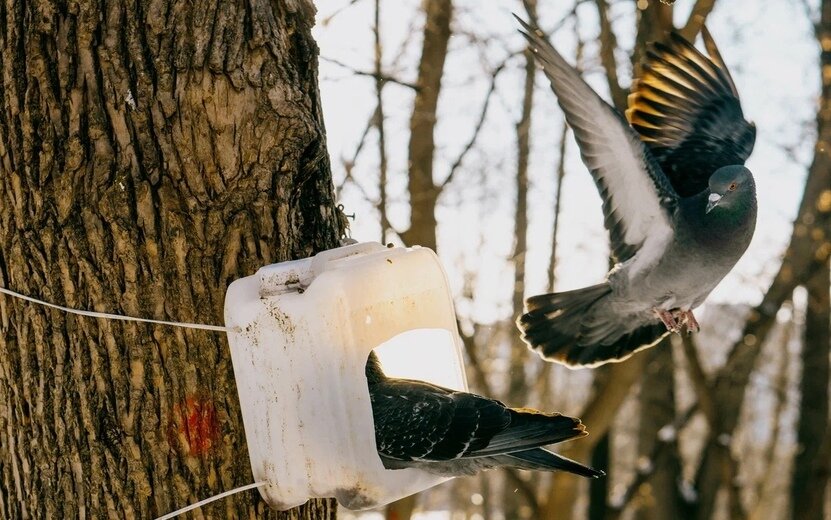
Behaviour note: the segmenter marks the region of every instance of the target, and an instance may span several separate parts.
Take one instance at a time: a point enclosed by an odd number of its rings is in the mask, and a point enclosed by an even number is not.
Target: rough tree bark
[[[317,86],[317,48],[310,33],[315,11],[310,1],[193,3],[167,0],[60,2],[8,0],[0,5],[0,72],[0,283],[9,288],[67,306],[168,320],[221,323],[226,285],[268,263],[308,255],[335,245],[339,233]],[[228,347],[222,334],[76,317],[3,297],[0,304],[0,516],[6,518],[151,518],[252,480]],[[334,502],[320,499],[286,515],[273,514],[255,492],[245,492],[202,509],[210,518],[334,518]]]

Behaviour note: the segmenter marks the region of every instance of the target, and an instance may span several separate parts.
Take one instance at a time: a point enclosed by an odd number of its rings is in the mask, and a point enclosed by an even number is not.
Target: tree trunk
[[[531,112],[533,105],[534,82],[536,70],[533,54],[530,49],[526,49],[525,54],[526,61],[524,89],[521,120],[516,124],[517,140],[517,171],[515,180],[516,192],[514,243],[512,259],[514,268],[514,278],[512,298],[512,318],[522,314],[524,302],[525,284],[525,270],[527,247],[528,217],[527,212],[528,184],[528,166],[530,147]],[[523,399],[528,392],[526,377],[526,363],[529,353],[519,334],[511,334],[512,342],[510,353],[510,367],[507,399],[513,405],[518,405],[518,400]]]
[[[452,0],[426,0],[424,6],[426,15],[422,53],[418,71],[417,89],[410,125],[408,190],[411,210],[410,227],[401,236],[407,245],[419,245],[436,250],[436,224],[435,209],[441,189],[435,185],[433,178],[434,145],[434,130],[437,119],[436,112],[443,70],[450,34],[450,23],[452,16]]]
[[[823,520],[824,498],[829,476],[821,467],[828,462],[819,458],[829,421],[829,357],[831,353],[831,336],[829,330],[831,315],[829,304],[829,267],[827,263],[807,285],[808,295],[805,323],[805,332],[803,341],[800,414],[797,429],[799,451],[795,457],[791,493],[792,519],[797,520]]]
[[[517,168],[515,180],[516,192],[514,240],[514,248],[512,256],[514,275],[511,322],[513,318],[522,314],[524,302],[525,282],[525,264],[527,249],[528,218],[527,209],[528,187],[528,167],[530,151],[531,112],[533,107],[534,83],[536,68],[534,57],[530,48],[525,48],[525,75],[521,116],[516,125],[517,145]],[[524,405],[524,401],[529,392],[526,365],[528,358],[528,351],[519,334],[513,332],[509,354],[508,388],[505,401],[514,406]],[[520,518],[520,512],[523,497],[514,491],[514,486],[506,485],[503,490],[502,503],[506,516]],[[513,323],[507,323],[507,327],[513,327]]]
[[[66,306],[167,320],[222,324],[224,291],[230,282],[271,262],[307,256],[336,244],[338,227],[317,84],[317,48],[310,34],[315,12],[309,0],[270,2],[181,3],[168,0],[68,3],[10,0],[0,6],[2,23],[0,139],[0,282],[5,287]],[[3,518],[151,518],[252,480],[229,351],[222,333],[77,317],[4,297],[0,302],[0,512]],[[255,492],[248,491],[203,508],[203,514],[212,518],[334,518],[334,501],[317,499],[288,515],[273,514]]]
[[[410,125],[408,188],[410,201],[410,227],[399,235],[406,245],[420,245],[437,251],[437,236],[435,210],[442,189],[433,182],[434,140],[434,131],[437,120],[436,112],[446,54],[451,32],[452,0],[427,0],[424,4],[425,22],[422,52],[418,70],[417,88]],[[416,508],[417,496],[413,495],[390,504],[385,511],[386,520],[408,520]]]
[[[577,442],[563,444],[561,449],[556,450],[563,456],[584,462],[589,459],[598,442],[604,437],[611,427],[617,411],[623,403],[633,385],[637,382],[645,367],[645,356],[636,355],[623,362],[611,364],[604,368],[602,379],[596,376],[593,395],[579,416],[590,431],[590,435]],[[547,499],[543,507],[541,518],[548,520],[567,520],[575,517],[574,505],[577,500],[580,480],[564,472],[554,472],[552,476]]]
[[[682,518],[681,499],[679,495],[677,482],[682,473],[680,459],[675,442],[671,442],[664,450],[656,451],[656,445],[660,442],[659,433],[662,427],[674,424],[676,413],[674,367],[670,341],[665,340],[661,345],[642,354],[648,357],[645,372],[641,381],[640,400],[640,410],[638,442],[639,464],[645,464],[637,471],[650,471],[650,475],[639,489],[640,497],[638,510],[635,518],[642,520],[659,520],[663,518]]]
[[[387,232],[390,227],[387,209],[387,157],[386,146],[385,115],[383,99],[383,90],[385,82],[383,75],[382,61],[383,55],[383,49],[381,41],[380,15],[381,11],[381,0],[375,0],[374,9],[374,25],[373,29],[374,41],[374,58],[375,90],[377,101],[374,125],[378,133],[379,173],[378,185],[379,193],[378,205],[380,221],[380,243],[387,244]]]
[[[588,520],[604,520],[607,516],[609,512],[608,507],[609,484],[612,479],[610,464],[611,462],[611,431],[607,431],[600,441],[596,445],[592,453],[590,466],[594,468],[604,470],[607,477],[589,480],[589,493]]]

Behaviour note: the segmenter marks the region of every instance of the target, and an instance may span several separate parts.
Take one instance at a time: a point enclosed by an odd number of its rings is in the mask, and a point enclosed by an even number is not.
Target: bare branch
[[[355,150],[351,159],[341,158],[341,162],[346,172],[346,175],[340,185],[335,188],[339,194],[347,182],[351,181],[357,183],[357,182],[352,174],[355,163],[363,148],[370,130],[375,126],[375,122],[378,117],[378,110],[377,105],[375,110],[369,118],[365,126]]]
[[[361,0],[352,0],[346,5],[341,7],[328,16],[321,20],[321,25],[324,26],[328,25],[335,17],[344,11],[353,6]]]
[[[611,98],[616,108],[622,112],[626,110],[627,102],[627,93],[620,85],[617,72],[617,66],[614,54],[617,48],[617,41],[608,17],[608,5],[606,0],[595,0],[598,11],[600,26],[600,57],[605,73]]]
[[[491,99],[496,87],[497,76],[504,70],[507,64],[511,59],[520,54],[519,52],[512,52],[491,72],[491,82],[483,103],[480,115],[471,138],[463,148],[459,155],[453,162],[448,175],[442,183],[439,188],[443,190],[448,185],[452,182],[455,174],[460,167],[463,161],[476,142],[484,124]],[[570,20],[575,16],[577,7],[588,0],[579,0],[568,14],[561,19],[547,34],[552,34],[561,28]],[[522,0],[528,16],[533,25],[539,26],[539,22],[535,9],[531,8],[531,3],[527,0]],[[583,43],[578,37],[578,48],[582,48]]]
[[[411,89],[417,92],[419,88],[417,85],[404,81],[403,81],[391,76],[374,72],[369,72],[356,69],[349,65],[333,58],[329,58],[321,55],[320,59],[345,69],[356,75],[364,76],[373,78],[379,81],[397,84]]]
[[[472,371],[476,382],[476,386],[481,393],[488,396],[495,395],[493,390],[486,376],[486,372],[479,358],[475,342],[475,337],[477,336],[478,324],[475,324],[473,335],[468,335],[463,333],[459,325],[460,334],[468,359],[468,367],[472,368]]]
[[[713,9],[715,5],[716,0],[697,0],[684,27],[680,31],[681,35],[688,40],[691,41],[697,36],[704,24],[708,16]]]
[[[475,144],[484,124],[492,96],[495,90],[498,75],[504,70],[509,58],[504,61],[492,72],[490,85],[485,97],[480,114],[479,118],[470,139],[464,147],[457,158],[454,160],[447,176],[440,186],[440,191],[452,182],[455,174],[461,165],[465,157]]]
[[[517,168],[515,176],[515,186],[514,241],[511,259],[514,270],[512,305],[513,315],[515,316],[522,312],[525,289],[525,273],[527,246],[528,220],[528,170],[530,150],[530,133],[536,70],[533,53],[530,47],[525,50],[525,77],[521,115],[516,125],[517,151]],[[510,366],[507,398],[512,402],[527,393],[526,370],[527,350],[518,334],[513,334],[511,338],[511,349],[509,355]],[[531,10],[535,4],[526,1],[526,6]]]
[[[692,336],[688,335],[682,335],[681,340],[687,364],[687,371],[693,385],[698,401],[698,405],[706,419],[712,432],[716,427],[716,421],[717,421],[715,400],[711,388],[712,383],[704,371],[699,358],[697,345]]]
[[[522,0],[523,6],[527,15],[532,26],[539,27],[539,20],[537,14],[536,4],[536,0]]]

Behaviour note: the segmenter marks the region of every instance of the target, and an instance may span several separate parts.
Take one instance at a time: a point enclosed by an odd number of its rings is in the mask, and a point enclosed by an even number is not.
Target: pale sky
[[[756,177],[760,211],[754,241],[743,259],[711,296],[711,301],[756,303],[778,266],[778,259],[787,242],[813,148],[815,107],[819,89],[818,48],[801,2],[785,0],[721,0],[707,23],[737,83],[746,117],[757,124],[758,138],[748,165]],[[523,60],[517,55],[501,75],[480,140],[439,202],[439,252],[457,295],[462,291],[464,272],[473,277],[477,297],[474,303],[458,301],[457,312],[485,323],[509,317],[513,267],[509,261],[513,241],[515,127],[521,105]],[[436,135],[435,178],[440,181],[473,132],[490,79],[490,70],[524,47],[511,13],[523,13],[521,1],[455,1],[454,35],[445,67]],[[351,157],[375,105],[373,78],[357,75],[325,59],[334,59],[358,70],[373,70],[373,0],[361,0],[340,12],[351,0],[328,0],[318,3],[318,24],[314,32],[321,52],[320,85],[336,186],[345,177],[341,157]],[[606,271],[607,241],[598,194],[570,136],[559,241],[558,289],[576,288],[601,281]],[[554,208],[554,173],[562,115],[542,74],[538,73],[531,139],[527,296],[544,291]],[[385,89],[390,215],[394,227],[402,231],[408,224],[406,196],[406,154],[412,91],[391,83]],[[385,73],[414,83],[421,42],[417,0],[395,0],[381,3]],[[357,213],[351,233],[358,240],[379,240],[379,217],[360,189],[348,184],[340,196],[347,213]],[[606,98],[604,79],[597,60],[597,24],[594,3],[585,3],[578,10],[589,82]],[[377,139],[372,132],[353,170],[369,197],[377,197]],[[620,45],[627,49],[633,44],[634,2],[622,1],[613,3],[612,17]],[[552,28],[572,2],[540,3],[542,29]],[[552,43],[573,63],[574,33],[569,23],[552,36]],[[693,0],[676,1],[676,25],[686,18]],[[623,81],[628,81],[628,56],[622,51],[617,58]],[[322,22],[338,11],[328,24]]]

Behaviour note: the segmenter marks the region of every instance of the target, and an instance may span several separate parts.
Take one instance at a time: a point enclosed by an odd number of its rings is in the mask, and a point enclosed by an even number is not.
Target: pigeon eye
[[[737,183],[734,182],[730,184],[728,188],[729,191],[734,191],[737,187]]]

